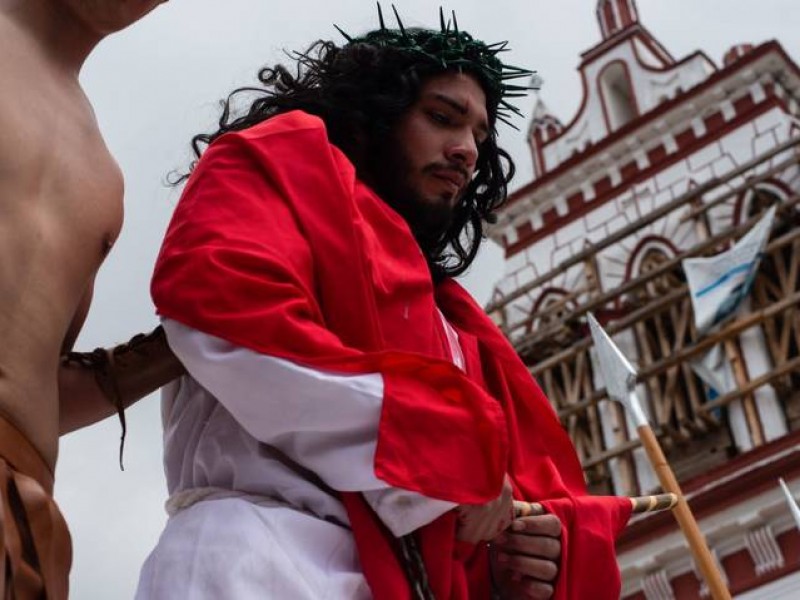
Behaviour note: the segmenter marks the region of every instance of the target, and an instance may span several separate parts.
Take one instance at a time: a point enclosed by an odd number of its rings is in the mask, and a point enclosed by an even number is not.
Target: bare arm
[[[121,411],[184,373],[183,367],[168,346],[163,331],[160,327],[149,334],[139,334],[126,343],[109,350],[99,349],[91,353],[69,353],[64,356],[59,373],[60,417],[60,434],[64,434],[95,423]]]
[[[104,419],[116,413],[116,408],[110,399],[104,394],[99,385],[92,367],[79,362],[62,360],[59,370],[59,434],[63,435]]]

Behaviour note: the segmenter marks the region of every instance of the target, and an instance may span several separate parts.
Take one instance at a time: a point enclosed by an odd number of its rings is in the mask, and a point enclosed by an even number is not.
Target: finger
[[[512,598],[522,598],[528,600],[548,600],[554,596],[554,586],[545,582],[529,579],[525,579],[519,582],[510,584],[513,590]]]
[[[497,549],[508,554],[520,554],[552,560],[558,560],[561,554],[561,543],[558,538],[546,536],[534,536],[515,534],[511,533],[500,536],[492,542]]]
[[[501,568],[515,572],[522,576],[536,579],[545,582],[550,582],[554,581],[558,574],[558,566],[555,561],[526,556],[509,554],[503,552],[498,554],[497,561]]]
[[[459,526],[457,532],[457,538],[462,541],[473,543],[492,540],[502,533],[509,527],[510,521],[510,515],[509,511],[496,512],[493,514],[481,514],[474,512],[471,514],[464,513],[459,518]]]
[[[511,522],[510,518],[502,516],[497,516],[492,519],[486,519],[482,524],[477,534],[481,541],[489,541],[503,534],[509,527]]]
[[[484,515],[480,522],[480,535],[482,541],[488,541],[500,535],[509,528],[514,518],[514,511],[510,499],[506,502],[498,502],[489,514]]]
[[[511,530],[516,533],[531,535],[541,535],[553,537],[560,537],[561,533],[561,522],[556,516],[549,514],[544,515],[518,518],[511,523]]]

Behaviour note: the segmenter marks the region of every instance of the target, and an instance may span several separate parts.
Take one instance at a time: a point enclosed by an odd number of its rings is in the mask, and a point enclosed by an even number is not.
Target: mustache
[[[423,172],[427,174],[434,174],[449,173],[458,175],[461,179],[464,186],[469,182],[471,177],[469,171],[464,167],[456,163],[442,163],[438,162],[429,164],[423,167]]]

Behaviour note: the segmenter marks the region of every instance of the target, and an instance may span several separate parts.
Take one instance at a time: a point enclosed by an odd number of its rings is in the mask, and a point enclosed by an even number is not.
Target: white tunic
[[[169,343],[190,374],[164,388],[162,401],[169,518],[161,538],[142,569],[136,600],[241,600],[271,598],[307,600],[370,598],[343,504],[278,460],[264,446],[269,444],[314,473],[335,490],[361,492],[393,535],[403,536],[451,510],[455,505],[389,486],[375,476],[373,467],[384,384],[379,373],[349,376],[306,368],[285,360],[256,353],[169,320],[163,320]],[[464,367],[456,333],[445,323],[455,363]]]

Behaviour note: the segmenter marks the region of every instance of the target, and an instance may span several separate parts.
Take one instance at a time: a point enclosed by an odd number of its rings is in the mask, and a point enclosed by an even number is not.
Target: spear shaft
[[[691,511],[674,474],[652,429],[648,424],[637,426],[638,435],[647,454],[663,489],[677,496],[677,503],[673,509],[673,513],[687,542],[699,569],[708,586],[709,592],[713,600],[730,600],[731,596],[697,523]]]
[[[649,423],[635,391],[636,377],[636,370],[600,325],[590,312],[587,316],[597,353],[597,357],[606,385],[606,390],[610,399],[618,401],[624,405],[629,412],[635,425],[641,443],[664,491],[675,494],[678,500],[672,511],[688,544],[698,569],[706,582],[711,596],[715,600],[730,600],[731,596],[696,521],[682,492],[677,480]]]
[[[678,501],[678,497],[674,494],[670,493],[629,498],[632,508],[632,513],[637,514],[652,512],[656,512],[673,509]],[[514,501],[514,509],[516,518],[541,515],[546,512],[542,504],[536,502]]]

